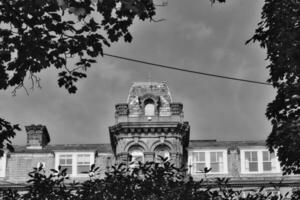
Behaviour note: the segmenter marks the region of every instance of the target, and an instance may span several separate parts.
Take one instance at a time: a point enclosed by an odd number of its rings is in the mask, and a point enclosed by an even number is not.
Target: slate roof
[[[109,153],[113,154],[113,152],[110,144],[57,144],[55,145],[47,145],[45,148],[41,149],[28,149],[27,150],[26,145],[16,145],[14,146],[15,150],[15,153],[52,153],[58,151],[96,151],[99,153]],[[189,143],[188,148],[190,149],[203,148],[220,148],[241,147],[248,147],[261,146],[265,146],[265,141],[260,140],[256,141],[227,141],[207,140],[190,140]]]
[[[52,153],[58,151],[96,151],[99,153],[110,153],[112,154],[113,152],[110,144],[57,144],[55,145],[47,145],[45,148],[41,149],[28,149],[27,150],[26,145],[16,145],[14,146],[15,150],[15,153]]]
[[[188,148],[192,149],[197,148],[207,148],[214,147],[218,148],[227,147],[225,148],[234,147],[247,147],[262,146],[266,146],[265,140],[264,142],[263,140],[251,141],[247,140],[243,141],[226,141],[208,140],[191,140],[190,139]]]

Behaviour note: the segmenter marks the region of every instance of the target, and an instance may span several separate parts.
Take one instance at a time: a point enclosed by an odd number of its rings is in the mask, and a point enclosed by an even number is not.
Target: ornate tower
[[[118,162],[147,161],[158,161],[160,157],[158,155],[169,158],[174,163],[178,166],[184,165],[187,157],[185,148],[188,146],[190,129],[188,122],[183,122],[183,105],[180,103],[173,103],[168,86],[163,82],[134,82],[130,89],[127,103],[116,104],[115,121],[116,119],[115,125],[109,127],[110,136],[112,148]]]

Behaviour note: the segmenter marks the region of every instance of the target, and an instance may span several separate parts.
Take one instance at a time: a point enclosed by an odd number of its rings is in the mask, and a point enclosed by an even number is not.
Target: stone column
[[[154,159],[155,153],[153,152],[144,152],[144,160],[145,162],[150,161],[154,161]]]
[[[176,152],[172,152],[170,153],[171,161],[171,162],[175,164],[176,167],[180,167],[179,164],[179,154]]]

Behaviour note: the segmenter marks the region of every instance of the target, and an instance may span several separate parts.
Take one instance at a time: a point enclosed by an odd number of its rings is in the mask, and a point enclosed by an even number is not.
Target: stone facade
[[[112,148],[118,162],[132,162],[140,152],[140,159],[150,161],[154,161],[158,159],[158,154],[163,154],[171,159],[171,161],[178,166],[180,166],[186,163],[185,157],[187,158],[186,150],[189,140],[189,132],[190,128],[188,122],[183,122],[183,107],[181,103],[174,103],[172,100],[169,89],[165,83],[149,82],[138,82],[133,84],[130,90],[127,102],[128,103],[116,104],[115,121],[115,125],[110,127],[109,128]]]

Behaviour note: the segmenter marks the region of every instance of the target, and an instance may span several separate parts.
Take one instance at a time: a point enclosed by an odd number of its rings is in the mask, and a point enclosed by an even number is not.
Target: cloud
[[[212,35],[213,33],[213,29],[203,22],[199,22],[197,23],[182,23],[181,27],[180,25],[179,27],[179,31],[183,33],[181,34],[188,40],[201,40],[206,38]]]

